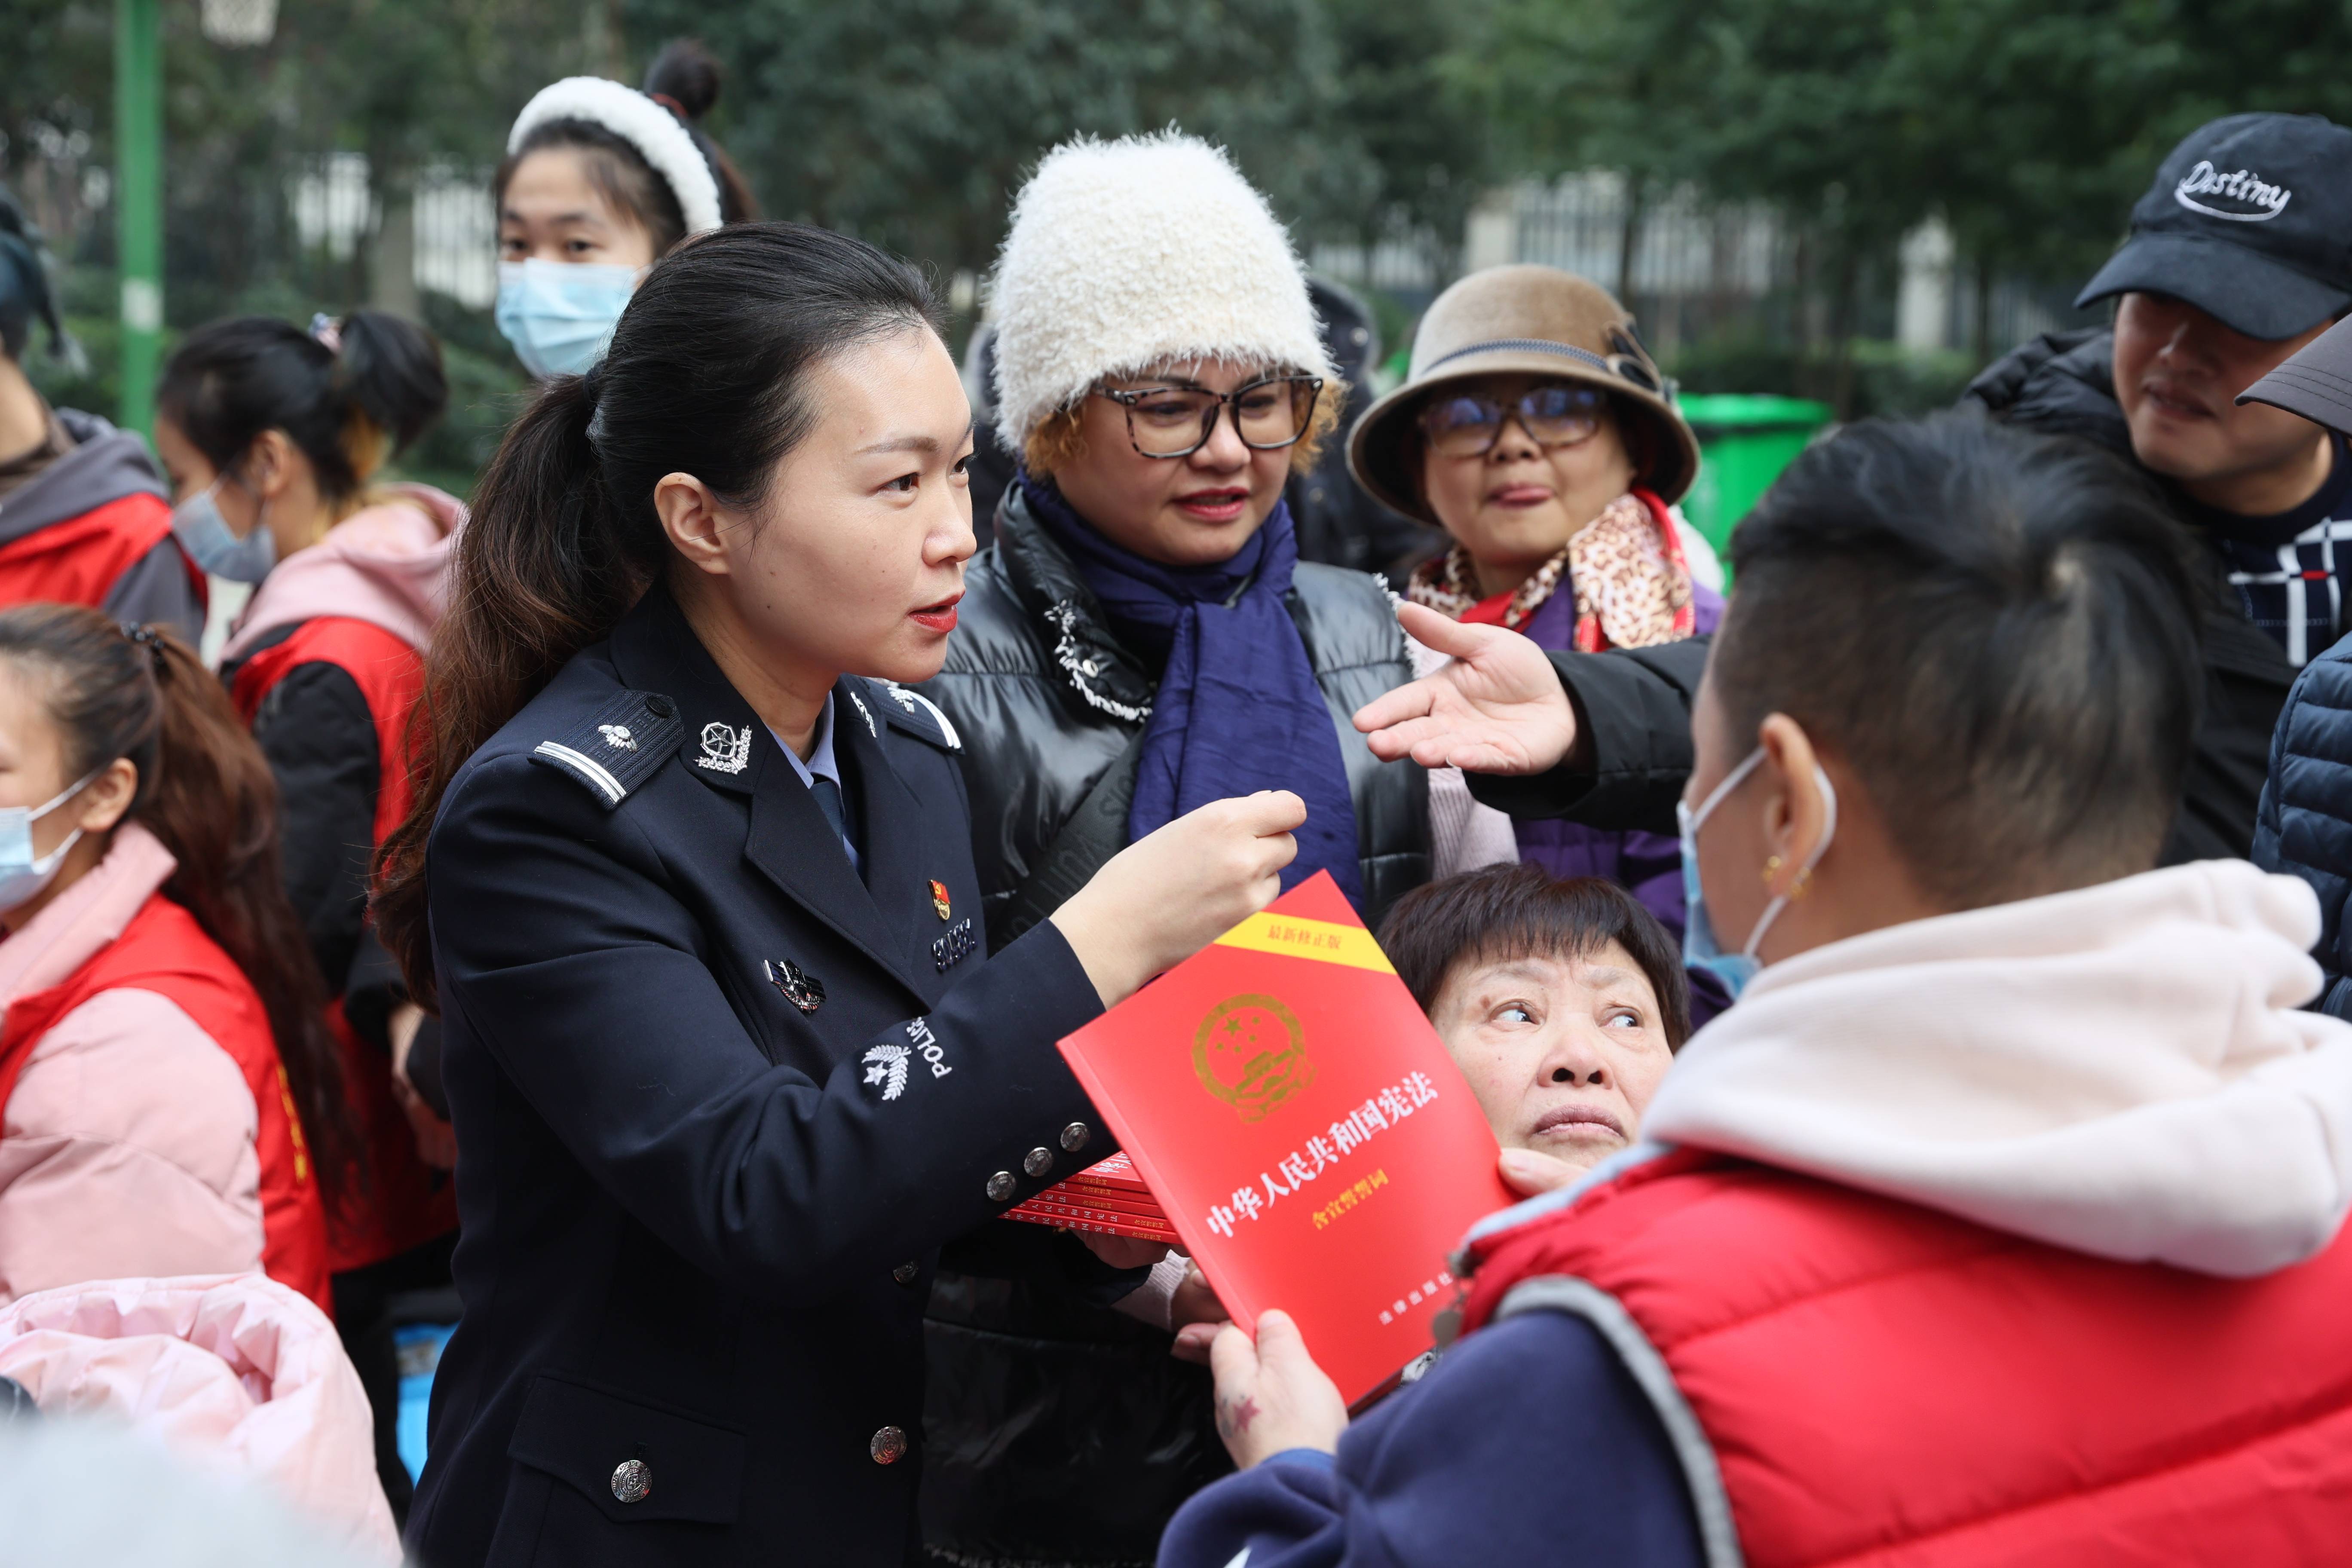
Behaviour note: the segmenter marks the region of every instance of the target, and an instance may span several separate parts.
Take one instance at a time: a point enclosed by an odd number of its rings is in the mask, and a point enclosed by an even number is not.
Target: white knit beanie
[[[1280,222],[1223,151],[1174,129],[1107,142],[1083,137],[1051,151],[1020,194],[990,287],[996,327],[994,374],[999,439],[1015,454],[1038,424],[1106,377],[1139,374],[1165,363],[1220,358],[1319,375],[1335,387],[1339,378],[1322,346],[1302,267]]]

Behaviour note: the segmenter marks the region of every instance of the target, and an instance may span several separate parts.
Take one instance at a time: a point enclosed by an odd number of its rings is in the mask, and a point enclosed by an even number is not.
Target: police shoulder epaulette
[[[530,760],[561,772],[587,788],[608,811],[618,806],[631,791],[646,781],[681,744],[686,728],[674,702],[663,694],[625,690],[615,693],[571,731],[535,746]]]
[[[864,682],[877,695],[874,706],[886,721],[932,744],[952,752],[962,749],[960,734],[941,709],[928,697],[887,680],[868,679]]]

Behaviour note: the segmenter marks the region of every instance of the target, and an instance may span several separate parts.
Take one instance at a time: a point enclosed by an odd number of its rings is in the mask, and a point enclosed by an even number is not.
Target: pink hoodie
[[[0,1307],[15,1297],[80,1280],[124,1276],[228,1272],[259,1268],[265,1238],[256,1106],[238,1063],[175,1004],[151,991],[103,990],[58,1020],[37,1043],[0,1113]],[[117,937],[176,867],[172,854],[144,827],[131,822],[119,827],[103,860],[0,944],[0,1007],[65,982]]]
[[[320,616],[344,616],[373,624],[422,650],[446,605],[446,568],[453,542],[467,514],[463,504],[442,491],[419,484],[399,484],[384,489],[385,500],[359,510],[332,528],[320,542],[284,559],[260,584],[221,652],[224,664],[242,658],[266,632]]]
[[[400,1546],[374,1464],[373,1419],[363,1388],[327,1317],[299,1293],[257,1274],[96,1281],[32,1295],[0,1310],[0,1373],[23,1384],[46,1415],[110,1417],[158,1438],[179,1457],[261,1481],[367,1560],[392,1565],[401,1560]]]

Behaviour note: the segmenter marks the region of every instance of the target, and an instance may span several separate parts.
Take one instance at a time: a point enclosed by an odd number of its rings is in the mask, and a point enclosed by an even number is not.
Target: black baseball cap
[[[2159,293],[2183,300],[2246,336],[2274,342],[2299,335],[2352,306],[2352,132],[2315,114],[2245,113],[2213,121],[2186,138],[2165,160],[2150,190],[2133,209],[2130,237],[2081,292],[2075,308],[2129,290]]]
[[[2251,401],[2270,404],[2339,433],[2352,434],[2352,319],[2339,323],[2281,363],[2235,399],[2240,405]]]

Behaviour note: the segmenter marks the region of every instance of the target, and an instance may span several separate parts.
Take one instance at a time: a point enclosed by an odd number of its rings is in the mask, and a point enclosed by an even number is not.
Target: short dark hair
[[[1709,675],[1740,751],[1769,713],[1785,713],[1858,774],[1922,889],[1958,910],[2095,883],[2152,868],[2179,802],[2203,689],[2196,547],[2147,479],[2084,442],[2022,432],[1970,414],[1949,414],[1914,423],[1861,422],[1800,455],[1739,525],[1729,544],[1737,588],[1712,654]]]
[[[1507,863],[1442,879],[1412,890],[1394,905],[1380,929],[1379,942],[1424,1014],[1433,1007],[1448,979],[1462,964],[1555,955],[1589,956],[1613,942],[1627,951],[1647,979],[1659,1002],[1661,1022],[1671,1047],[1678,1050],[1691,1031],[1689,992],[1678,945],[1657,919],[1624,888],[1593,876],[1559,879],[1538,865]]]

